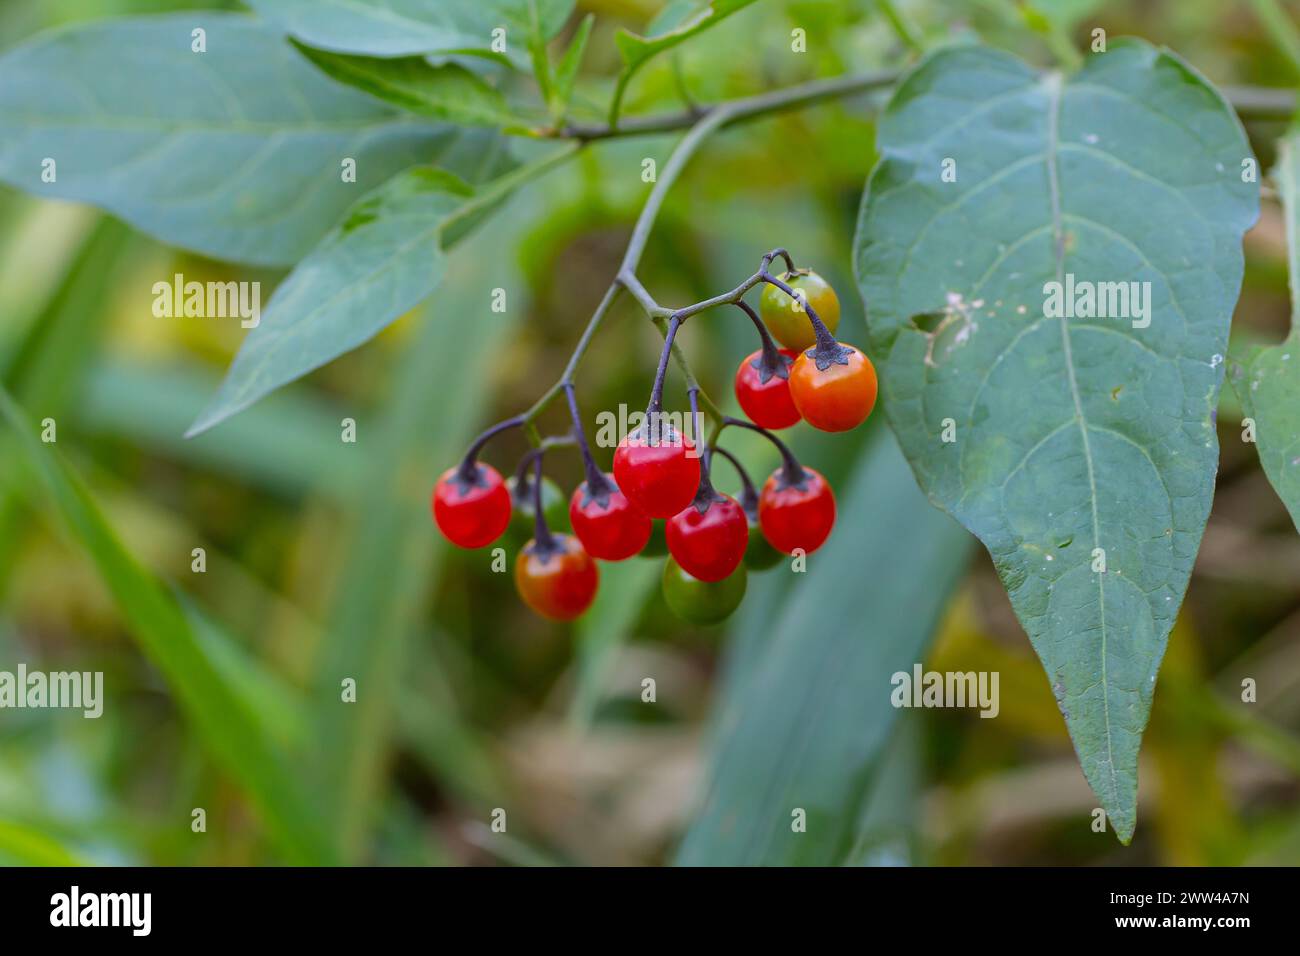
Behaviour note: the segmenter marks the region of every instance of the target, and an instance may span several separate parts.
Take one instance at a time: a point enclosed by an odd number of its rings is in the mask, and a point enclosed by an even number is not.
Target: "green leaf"
[[[435,66],[419,56],[387,59],[336,53],[316,49],[291,41],[313,63],[330,77],[412,113],[450,122],[472,125],[518,127],[521,123],[509,110],[501,93],[475,74],[461,66],[453,64]]]
[[[885,410],[925,493],[983,540],[1048,675],[1087,778],[1122,842],[1134,831],[1138,751],[1165,642],[1182,600],[1210,508],[1218,456],[1213,414],[1221,385],[1229,322],[1242,277],[1241,236],[1258,215],[1258,185],[1241,181],[1242,160],[1252,155],[1240,125],[1220,95],[1179,57],[1136,41],[1118,41],[1073,76],[1041,75],[1007,54],[977,47],[943,50],[922,61],[899,86],[880,123],[880,160],[864,197],[856,241],[856,271],[867,307],[870,353],[880,369]],[[1149,284],[1144,321],[1134,299],[1129,318],[1061,318],[1049,310],[1048,284],[1065,281]],[[913,317],[937,313],[943,317],[931,331]],[[956,441],[941,440],[950,418]]]
[[[250,7],[311,47],[387,58],[425,53],[470,53],[495,56],[520,65],[524,62],[534,3],[544,37],[554,37],[572,12],[575,0],[247,0]],[[493,30],[504,27],[505,53],[493,49]]]
[[[360,201],[314,251],[303,260],[277,289],[258,324],[249,331],[219,390],[186,434],[197,435],[276,389],[365,342],[430,294],[442,279],[446,245],[520,184],[570,156],[576,148],[572,143],[502,177],[477,193],[445,171],[422,166],[406,171]]]
[[[713,0],[709,2],[690,3],[678,1],[665,8],[652,24],[649,36],[640,36],[621,29],[614,39],[625,65],[618,81],[611,109],[612,116],[616,118],[627,86],[634,74],[655,55],[674,47],[713,26],[728,16],[751,4],[755,0]]]
[[[267,738],[267,721],[249,708],[248,687],[241,691],[226,680],[237,668],[246,674],[250,663],[234,653],[217,658],[210,651],[213,633],[199,637],[176,599],[127,552],[81,483],[62,461],[53,445],[43,444],[33,431],[28,413],[17,406],[4,388],[0,390],[0,415],[9,423],[20,458],[44,485],[57,511],[92,560],[146,656],[160,670],[216,762],[244,788],[269,831],[289,860],[299,863],[329,863],[334,858],[285,752]]]
[[[1280,142],[1278,160],[1273,175],[1285,206],[1289,272],[1292,302],[1292,328],[1287,338],[1279,345],[1254,347],[1232,361],[1229,379],[1247,417],[1254,420],[1256,446],[1263,469],[1300,531],[1300,184],[1300,131],[1294,131]]]
[[[537,0],[528,0],[528,22],[527,45],[534,75],[542,101],[548,105],[552,102],[553,92],[553,75],[547,47],[547,35],[542,24]]]
[[[219,390],[186,434],[197,435],[272,391],[365,342],[426,297],[441,280],[444,268],[443,231],[452,214],[463,207],[473,190],[446,172],[419,166],[398,175],[357,204],[319,246],[296,267],[274,293],[259,323],[250,329]]]
[[[555,71],[552,95],[552,111],[558,121],[562,121],[566,115],[573,95],[576,80],[595,19],[594,14],[588,14],[581,22],[569,46],[563,55]]]
[[[745,637],[730,665],[718,711],[707,797],[680,850],[677,863],[684,865],[834,865],[845,861],[859,837],[859,824],[869,786],[881,764],[897,712],[891,703],[891,676],[920,662],[951,592],[968,561],[970,538],[953,521],[933,509],[920,494],[893,439],[883,432],[872,438],[855,473],[842,492],[837,531],[820,551],[809,557],[807,574],[797,575],[782,603],[737,627]],[[792,809],[806,810],[807,832],[792,832]]]
[[[82,201],[104,208],[160,240],[221,259],[272,265],[290,265],[306,254],[358,197],[406,167],[433,161],[468,175],[482,164],[483,136],[397,114],[368,96],[338,85],[303,60],[275,29],[243,15],[204,12],[97,22],[45,33],[0,57],[0,179],[36,195]],[[206,53],[191,52],[192,30],[206,30]],[[46,158],[55,160],[56,182],[41,180]],[[356,160],[356,182],[344,182],[342,163]]]

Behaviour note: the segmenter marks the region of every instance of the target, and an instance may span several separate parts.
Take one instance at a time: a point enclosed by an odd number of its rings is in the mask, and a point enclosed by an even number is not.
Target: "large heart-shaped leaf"
[[[951,520],[933,510],[918,491],[891,436],[879,433],[865,451],[855,476],[843,491],[837,531],[775,608],[757,607],[736,648],[719,708],[707,799],[685,839],[677,861],[684,865],[834,865],[847,861],[872,777],[877,772],[898,711],[891,705],[892,675],[920,662],[949,595],[968,559],[970,538]],[[807,830],[797,833],[791,826],[794,808],[807,812]]]
[[[871,354],[881,368],[885,409],[923,490],[984,541],[1052,684],[1083,768],[1121,841],[1130,840],[1135,821],[1138,750],[1167,636],[1180,606],[1210,507],[1218,456],[1213,422],[1231,314],[1242,276],[1241,236],[1258,215],[1257,184],[1242,180],[1250,149],[1232,111],[1214,89],[1176,55],[1124,40],[1092,58],[1075,76],[1041,75],[1007,54],[977,47],[944,50],[922,61],[900,85],[879,125],[880,160],[864,197],[857,234],[856,268],[868,311]],[[1087,290],[1101,294],[1106,313],[1121,318],[1084,318]],[[1080,308],[1056,310],[1065,298]]]
[[[471,53],[495,55],[519,64],[527,61],[527,39],[536,19],[544,36],[555,36],[573,10],[574,0],[248,0],[248,5],[298,39],[311,46],[334,51],[388,57],[427,53]],[[504,51],[494,47],[493,30],[504,29]]]
[[[443,231],[449,219],[473,193],[470,187],[444,171],[421,166],[400,174],[361,201],[277,289],[259,323],[249,331],[219,390],[187,433],[194,436],[276,389],[366,341],[427,296],[442,278],[444,266]]]
[[[205,12],[91,23],[44,34],[0,57],[0,179],[34,194],[88,202],[108,210],[163,241],[218,258],[269,265],[288,265],[302,257],[356,199],[403,168],[432,160],[468,175],[482,162],[482,148],[464,150],[467,134],[481,144],[485,137],[399,114],[371,98],[333,82],[301,57],[276,30],[245,15]],[[195,29],[204,29],[206,52],[193,52]],[[356,182],[345,181],[343,163],[355,160]],[[53,160],[54,181],[46,180],[47,160]]]
[[[1285,205],[1288,258],[1292,303],[1292,328],[1288,337],[1278,345],[1254,348],[1245,355],[1234,357],[1229,378],[1247,416],[1254,420],[1256,445],[1264,471],[1286,506],[1296,526],[1300,530],[1300,134],[1298,130],[1281,140],[1274,178]]]

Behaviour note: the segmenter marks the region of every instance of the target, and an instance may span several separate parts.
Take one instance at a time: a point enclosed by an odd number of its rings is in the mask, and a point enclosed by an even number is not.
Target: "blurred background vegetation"
[[[1160,678],[1143,754],[1138,832],[1130,848],[1091,828],[1093,806],[1046,679],[982,548],[921,498],[879,415],[850,437],[795,431],[795,451],[836,483],[842,521],[806,575],[753,573],[743,608],[723,627],[693,630],[668,613],[658,592],[658,559],[603,566],[599,602],[576,627],[551,625],[531,616],[484,554],[445,549],[426,512],[432,482],[483,425],[523,409],[554,379],[615,270],[648,185],[640,179],[642,157],[664,161],[676,135],[599,143],[528,189],[452,253],[449,276],[434,298],[372,342],[192,441],[180,437],[217,384],[244,334],[235,320],[153,318],[151,285],[161,279],[261,279],[269,291],[279,274],[233,268],[163,247],[94,210],[0,190],[0,377],[33,419],[57,418],[64,513],[80,523],[70,535],[45,487],[18,465],[11,432],[0,443],[0,669],[103,670],[107,701],[99,721],[71,711],[0,711],[0,861],[258,865],[290,861],[395,864],[925,863],[944,864],[1223,864],[1300,862],[1300,538],[1240,434],[1240,413],[1227,389],[1219,415],[1222,462],[1213,514]],[[828,277],[841,293],[844,339],[866,339],[848,257],[858,201],[873,158],[873,97],[758,121],[717,135],[693,162],[660,216],[639,275],[661,303],[692,302],[735,285],[776,244]],[[646,68],[631,86],[627,113],[679,108],[683,90],[703,103],[834,74],[901,64],[906,52],[872,0],[763,0]],[[1248,2],[1042,0],[1082,47],[1093,26],[1171,46],[1218,84],[1295,88],[1300,79]],[[578,377],[583,411],[643,406],[659,345],[657,331],[624,298],[601,332]],[[1285,237],[1277,201],[1269,197],[1251,235],[1234,337],[1277,342],[1288,328]],[[1041,64],[1051,55],[1011,0],[919,0],[898,5],[928,36],[973,33]],[[894,711],[888,676],[918,660],[931,669],[1000,671],[1001,715],[982,721],[974,710]],[[110,16],[222,5],[161,0],[12,0],[0,6],[0,50],[54,25]],[[618,70],[615,29],[643,30],[662,4],[652,0],[579,0],[597,19],[578,96],[596,112]],[[682,342],[706,389],[733,409],[729,378],[753,336],[742,316],[723,312],[692,322]],[[760,439],[728,434],[728,443],[762,476],[777,463]],[[1283,125],[1261,121],[1247,127],[1265,169]],[[576,455],[551,454],[547,471],[567,490],[581,479]],[[494,444],[487,457],[507,474],[525,447],[518,435]],[[507,287],[509,311],[491,313],[486,288]],[[809,53],[790,55],[792,27],[808,31]],[[808,833],[790,833],[792,807],[808,810]],[[1239,702],[1245,677],[1259,681],[1258,704]],[[341,678],[357,680],[357,703],[339,701]],[[339,441],[342,418],[357,420],[357,443]],[[642,678],[656,678],[657,703],[641,702]],[[207,833],[191,832],[194,807],[206,808]],[[207,549],[207,572],[190,572],[195,547]],[[489,830],[494,808],[507,811],[507,833]]]

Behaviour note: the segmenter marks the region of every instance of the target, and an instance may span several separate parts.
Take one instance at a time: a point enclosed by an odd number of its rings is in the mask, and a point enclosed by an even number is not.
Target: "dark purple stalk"
[[[802,486],[808,475],[788,447],[771,432],[751,422],[728,416],[722,421],[723,427],[731,425],[742,427],[757,432],[773,443],[781,455],[783,462],[783,477],[786,485]]]

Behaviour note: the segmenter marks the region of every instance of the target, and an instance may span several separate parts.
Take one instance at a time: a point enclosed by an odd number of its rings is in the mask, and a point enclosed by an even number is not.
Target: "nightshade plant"
[[[651,519],[669,519],[668,603],[699,622],[724,617],[744,596],[744,574],[773,560],[754,551],[754,527],[776,551],[815,551],[835,519],[829,484],[770,433],[802,420],[829,432],[854,428],[876,402],[876,375],[865,353],[833,338],[840,307],[831,288],[777,249],[740,286],[684,308],[663,307],[635,276],[665,196],[701,146],[722,127],[827,100],[891,88],[852,248],[886,415],[923,491],[984,543],[1046,671],[1088,780],[1124,843],[1135,829],[1137,756],[1162,655],[1208,518],[1218,454],[1213,418],[1225,367],[1254,421],[1264,468],[1293,515],[1299,515],[1296,398],[1300,393],[1296,335],[1277,348],[1228,356],[1228,326],[1242,278],[1241,237],[1258,216],[1257,164],[1231,103],[1179,56],[1138,41],[1104,41],[1082,60],[1057,30],[1048,36],[1063,69],[1043,72],[979,43],[919,50],[906,68],[850,73],[665,115],[622,116],[630,83],[648,60],[701,33],[753,0],[672,6],[646,36],[618,35],[622,71],[598,118],[576,118],[575,84],[593,24],[589,15],[552,51],[573,10],[573,0],[430,0],[393,6],[376,0],[250,0],[256,15],[188,13],[78,25],[36,38],[0,56],[0,179],[35,194],[96,204],[159,240],[221,260],[291,268],[190,434],[213,428],[285,384],[361,345],[437,289],[448,250],[516,191],[599,140],[686,130],[648,194],[620,265],[559,378],[527,411],[492,428],[438,481],[433,510],[449,539],[470,548],[495,542],[531,492],[534,538],[514,567],[521,594],[540,614],[570,619],[590,604],[599,578],[591,556],[618,561],[646,548]],[[611,476],[595,466],[580,425],[574,373],[612,303],[628,294],[664,334],[645,432],[624,439]],[[734,385],[749,422],[725,416],[707,397],[673,342],[686,320],[722,305],[742,308],[758,328],[761,348],[740,360]],[[723,428],[755,428],[778,444],[783,463],[757,494],[747,474],[740,502],[714,491],[710,477]],[[573,444],[584,457],[586,479],[569,500],[574,536],[548,526],[542,451]],[[1149,288],[1142,325],[1089,306],[1057,316],[1043,304],[1049,285],[1118,288]],[[691,406],[712,422],[707,437],[667,434],[656,428],[669,361],[677,357]],[[519,427],[537,446],[510,483],[477,455],[492,436]],[[1296,280],[1297,136],[1286,139],[1278,161]],[[573,434],[542,438],[534,421],[561,394],[572,410]],[[908,48],[923,46],[888,3],[879,4]],[[732,582],[714,593],[683,588],[687,571],[701,583]],[[762,284],[758,316],[743,297]],[[511,144],[535,140],[522,162]],[[1289,102],[1262,108],[1286,117]]]

